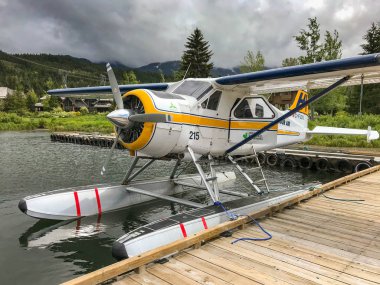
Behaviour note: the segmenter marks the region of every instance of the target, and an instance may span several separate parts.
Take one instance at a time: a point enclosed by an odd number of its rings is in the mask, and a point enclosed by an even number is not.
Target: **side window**
[[[238,106],[235,110],[234,112],[234,116],[237,118],[248,119],[253,119],[252,113],[247,99],[244,99]]]
[[[264,116],[264,107],[261,105],[257,103],[256,105],[255,112],[255,116],[258,118],[263,118]]]
[[[207,107],[208,99],[209,101],[208,97],[206,100],[201,103],[201,107],[205,109]]]
[[[217,110],[221,96],[222,92],[220,91],[215,91],[209,98],[207,106],[207,109],[213,110]]]
[[[201,107],[205,109],[216,110],[217,110],[221,96],[222,92],[220,91],[215,91],[210,97],[203,102],[201,103]]]
[[[241,119],[255,119],[270,118],[274,118],[275,114],[273,112],[262,98],[257,98],[251,97],[253,98],[247,98],[242,101],[235,109],[234,114],[235,117]]]

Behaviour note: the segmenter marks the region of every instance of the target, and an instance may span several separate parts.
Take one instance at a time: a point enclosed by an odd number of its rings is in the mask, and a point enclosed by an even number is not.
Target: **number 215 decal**
[[[196,132],[190,131],[190,134],[189,139],[195,140],[199,140],[200,136],[199,137],[199,132]]]

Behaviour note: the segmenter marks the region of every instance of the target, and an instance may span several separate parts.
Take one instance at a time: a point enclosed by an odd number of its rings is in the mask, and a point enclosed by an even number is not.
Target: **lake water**
[[[20,212],[17,206],[20,199],[28,195],[61,188],[107,182],[120,182],[131,161],[127,151],[115,150],[106,179],[100,179],[100,169],[110,149],[91,146],[55,143],[51,142],[47,132],[0,132],[0,284],[56,284],[115,262],[111,255],[111,248],[113,241],[125,233],[139,226],[170,215],[174,212],[183,211],[185,207],[164,201],[155,201],[103,215],[99,222],[96,217],[83,218],[80,223],[70,222],[38,221]],[[271,189],[281,189],[315,181],[327,182],[339,177],[339,174],[321,173],[310,171],[296,171],[277,168],[264,168]],[[143,173],[143,178],[148,179],[152,177],[168,175],[174,162],[155,162],[154,166]],[[238,175],[237,183],[242,190],[248,188]]]

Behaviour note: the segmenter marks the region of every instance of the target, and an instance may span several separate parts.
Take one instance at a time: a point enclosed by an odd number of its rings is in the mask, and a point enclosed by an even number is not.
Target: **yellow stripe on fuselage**
[[[301,134],[298,132],[283,130],[278,130],[277,133],[279,135],[285,135],[298,136]]]
[[[204,127],[219,128],[229,130],[229,125],[232,130],[237,130],[237,129],[250,131],[251,130],[258,130],[269,124],[269,122],[249,121],[231,121],[230,125],[228,121],[226,120],[214,118],[208,118],[193,114],[173,113],[175,112],[157,110],[153,103],[154,102],[146,90],[138,89],[136,90],[130,91],[124,94],[123,97],[133,95],[139,98],[143,104],[146,113],[157,114],[165,114],[170,115],[172,119],[172,123],[183,124]],[[131,143],[122,143],[126,148],[133,151],[138,150],[146,146],[153,134],[154,128],[154,123],[146,122],[144,124],[144,128],[139,138],[135,141]],[[277,125],[269,129],[273,131],[279,130]]]

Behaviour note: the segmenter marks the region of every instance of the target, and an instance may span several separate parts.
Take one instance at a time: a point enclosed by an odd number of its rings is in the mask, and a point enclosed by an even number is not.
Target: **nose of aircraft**
[[[129,120],[130,114],[131,116],[131,111],[124,109],[120,109],[113,111],[107,115],[107,119],[113,124],[117,127],[122,128],[127,128],[133,123]]]

